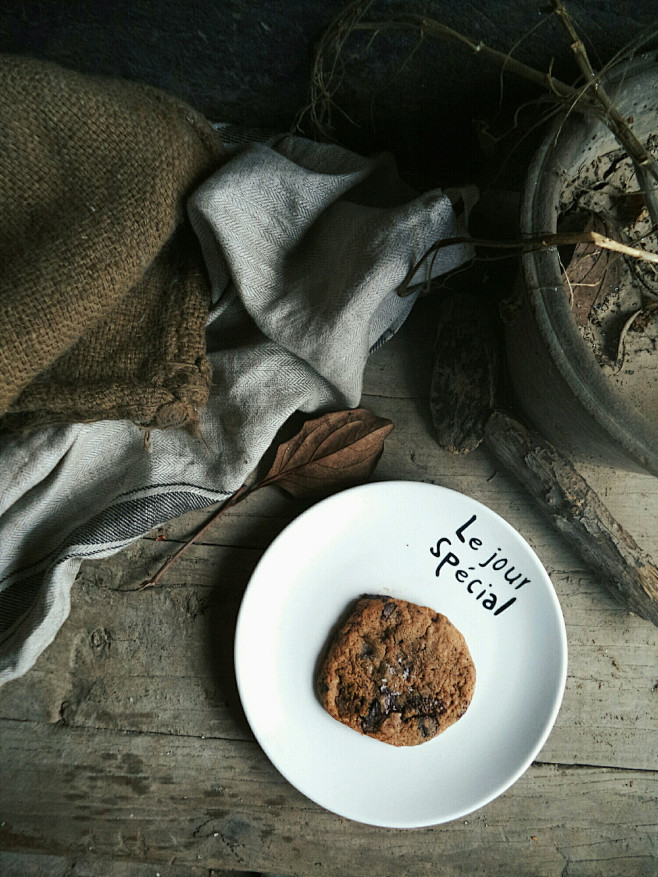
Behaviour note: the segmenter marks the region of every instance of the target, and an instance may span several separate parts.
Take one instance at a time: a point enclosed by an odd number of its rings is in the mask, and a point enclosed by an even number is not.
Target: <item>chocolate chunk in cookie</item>
[[[447,618],[432,609],[402,600],[379,596],[367,596],[358,600],[330,644],[317,676],[317,689],[323,705],[333,717],[363,734],[397,746],[421,744],[438,735],[462,716],[471,702],[475,684],[475,667],[463,636]]]

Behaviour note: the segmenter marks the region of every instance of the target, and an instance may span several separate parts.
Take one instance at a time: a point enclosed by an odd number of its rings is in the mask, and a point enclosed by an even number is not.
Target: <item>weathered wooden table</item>
[[[451,457],[436,446],[427,405],[435,320],[433,300],[422,299],[399,334],[370,358],[362,403],[396,424],[373,478],[427,481],[462,491],[490,506],[517,528],[537,552],[551,576],[563,608],[569,644],[569,671],[562,708],[550,737],[528,772],[501,797],[464,819],[424,830],[385,830],[354,823],[322,810],[289,785],[268,761],[251,734],[240,708],[232,662],[234,628],[241,595],[258,559],[276,534],[306,506],[270,488],[259,491],[224,517],[173,566],[158,588],[137,588],[207,516],[195,513],[173,522],[110,559],[84,564],[73,591],[71,617],[30,673],[0,690],[0,872],[6,875],[82,875],[188,877],[225,871],[255,871],[305,875],[612,875],[658,874],[658,673],[656,628],[621,609],[548,525],[523,490],[481,448],[466,457]],[[578,466],[614,513],[645,550],[658,557],[658,479],[590,465]]]

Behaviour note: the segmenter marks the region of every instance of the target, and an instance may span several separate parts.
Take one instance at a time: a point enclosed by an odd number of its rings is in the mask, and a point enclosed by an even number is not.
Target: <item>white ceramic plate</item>
[[[523,538],[497,514],[465,495],[433,485],[411,482],[382,482],[346,490],[311,507],[283,531],[264,554],[246,589],[237,623],[235,661],[238,686],[246,717],[260,745],[283,776],[311,800],[342,816],[376,826],[410,828],[437,824],[464,816],[500,795],[524,773],[543,745],[557,716],[566,680],[567,648],[563,617],[555,591],[541,563]],[[366,593],[392,596],[426,605],[446,615],[464,634],[477,669],[475,695],[464,717],[435,738],[415,747],[395,747],[362,735],[330,717],[316,697],[313,680],[317,662],[333,626],[351,601]]]

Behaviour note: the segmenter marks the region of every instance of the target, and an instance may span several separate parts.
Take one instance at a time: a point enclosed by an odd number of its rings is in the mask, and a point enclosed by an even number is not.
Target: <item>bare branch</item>
[[[598,74],[596,74],[591,64],[585,47],[562,0],[551,0],[553,10],[563,25],[571,41],[571,48],[582,73],[591,89],[592,98],[599,102],[605,111],[607,125],[633,161],[638,182],[642,190],[653,226],[658,226],[658,199],[655,185],[658,180],[658,161],[648,151],[635,135],[627,122],[619,112],[607,94]]]
[[[421,39],[426,36],[448,41],[463,47],[504,71],[509,71],[547,90],[553,98],[583,113],[589,113],[601,119],[626,151],[634,164],[639,185],[642,189],[653,225],[658,226],[658,162],[635,135],[625,118],[620,114],[607,94],[601,82],[601,74],[594,71],[584,45],[562,0],[551,0],[552,8],[567,31],[575,58],[587,82],[583,88],[575,88],[554,77],[550,71],[546,73],[523,63],[511,55],[492,48],[481,41],[476,42],[465,35],[431,18],[415,13],[397,13],[389,19],[366,21],[364,17],[376,0],[356,0],[342,9],[325,31],[317,49],[313,72],[310,104],[301,114],[308,112],[316,129],[326,134],[329,126],[332,107],[336,106],[333,99],[337,86],[337,67],[347,39],[355,31],[370,31],[374,36],[389,31],[409,30],[417,32]]]
[[[438,250],[451,246],[469,244],[473,246],[494,249],[504,249],[519,252],[531,252],[558,246],[566,246],[574,244],[592,244],[602,249],[613,251],[632,258],[658,264],[658,254],[625,244],[592,230],[581,232],[549,234],[535,236],[513,241],[499,241],[474,238],[468,236],[447,238],[436,241],[410,269],[405,278],[398,288],[398,295],[404,297],[409,294],[410,283],[420,267],[430,258],[434,258]]]

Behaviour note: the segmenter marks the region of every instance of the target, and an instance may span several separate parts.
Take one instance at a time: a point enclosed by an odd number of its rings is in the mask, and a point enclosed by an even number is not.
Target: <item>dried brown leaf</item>
[[[155,586],[176,560],[228,509],[261,487],[276,484],[294,497],[303,498],[320,497],[366,480],[372,473],[382,453],[385,438],[393,428],[391,421],[376,416],[366,409],[361,408],[329,413],[305,423],[299,432],[291,439],[279,445],[273,465],[264,479],[248,487],[244,485],[225,501],[203,526],[164,563],[153,577],[141,585],[138,590]]]
[[[639,220],[646,209],[644,201],[644,194],[640,191],[635,191],[611,195],[616,217],[621,223],[630,225],[634,224]]]
[[[331,412],[306,422],[298,434],[279,446],[273,465],[260,486],[275,483],[293,496],[302,498],[327,495],[335,491],[363,481],[371,475],[382,453],[385,439],[394,426],[390,421],[376,416],[365,408]]]
[[[605,296],[605,290],[611,282],[615,282],[616,272],[616,258],[608,250],[598,248],[595,244],[578,243],[566,271],[567,288],[572,292],[572,310],[577,324],[581,327],[587,326],[591,310],[599,298]],[[610,237],[616,237],[614,229],[599,216],[593,215],[585,230],[598,232]]]

